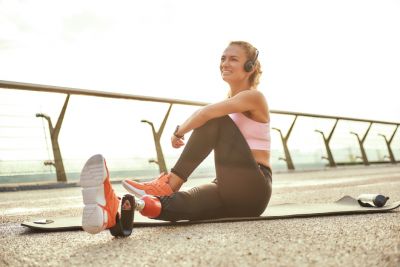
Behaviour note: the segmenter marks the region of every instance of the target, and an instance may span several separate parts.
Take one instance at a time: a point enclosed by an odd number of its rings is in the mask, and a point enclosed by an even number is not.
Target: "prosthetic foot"
[[[139,199],[127,193],[121,200],[121,216],[116,215],[116,224],[109,229],[111,234],[116,237],[126,237],[131,235],[133,229],[134,215],[135,210],[139,211],[142,215],[150,218],[154,218],[158,217],[161,212],[161,204],[158,198],[152,196],[146,195]]]
[[[135,202],[135,198],[131,195],[129,194],[125,194],[121,201],[121,216],[116,215],[116,224],[112,227],[109,229],[111,234],[116,237],[126,237],[131,235],[133,228],[134,215],[134,211],[136,206]]]

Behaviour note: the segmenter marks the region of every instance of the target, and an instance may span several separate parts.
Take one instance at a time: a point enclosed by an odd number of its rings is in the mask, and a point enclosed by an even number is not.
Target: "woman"
[[[168,174],[162,174],[154,181],[147,183],[138,183],[127,179],[123,181],[123,186],[130,192],[139,197],[137,209],[144,215],[155,219],[171,221],[208,219],[226,217],[260,216],[267,206],[272,192],[272,175],[270,163],[270,119],[268,106],[264,96],[257,89],[261,72],[257,49],[247,42],[236,41],[230,43],[221,56],[220,68],[222,79],[228,83],[230,88],[228,98],[223,101],[205,106],[194,113],[182,124],[177,127],[171,138],[171,144],[175,148],[185,147],[178,161]],[[83,220],[84,229],[90,232],[97,232],[114,225],[119,203],[118,199],[112,191],[105,162],[101,155],[97,155],[88,161],[81,174],[81,181],[84,185],[83,194],[86,199]],[[193,188],[186,192],[178,191],[194,170],[214,149],[216,179],[211,183]],[[184,135],[193,130],[192,134],[185,146]],[[105,189],[93,190],[97,186]]]

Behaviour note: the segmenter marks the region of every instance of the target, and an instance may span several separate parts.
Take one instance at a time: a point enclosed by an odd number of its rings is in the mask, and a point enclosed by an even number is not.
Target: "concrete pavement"
[[[80,215],[82,207],[80,187],[9,192],[0,193],[0,266],[121,266],[125,265],[138,266],[322,266],[400,266],[400,209],[390,213],[376,214],[306,218],[263,221],[241,222],[143,228],[136,228],[129,238],[115,239],[106,231],[96,235],[91,235],[81,231],[50,233],[35,233],[19,225],[23,221],[43,217]],[[292,202],[303,203],[332,202],[345,195],[356,197],[362,193],[381,193],[391,197],[390,201],[400,200],[400,166],[385,166],[352,167],[321,171],[284,173],[274,174],[273,181],[273,194],[270,205]],[[209,179],[197,179],[187,184],[188,188]],[[124,190],[119,184],[114,187],[118,194],[125,194]]]

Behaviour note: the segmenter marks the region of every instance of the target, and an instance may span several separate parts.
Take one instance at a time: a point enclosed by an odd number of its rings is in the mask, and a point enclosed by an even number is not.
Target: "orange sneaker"
[[[161,173],[158,178],[150,182],[140,183],[133,181],[129,179],[125,179],[122,183],[125,189],[129,192],[135,195],[140,198],[145,195],[164,196],[168,196],[174,193],[173,192],[173,191],[168,183],[169,178],[170,174]]]
[[[116,216],[118,216],[119,200],[111,186],[109,175],[105,160],[102,155],[98,154],[91,157],[86,163],[82,170],[80,177],[80,184],[82,188],[83,201],[85,206],[84,207],[82,219],[82,226],[85,231],[94,234],[101,232],[103,230],[110,228],[116,224]]]

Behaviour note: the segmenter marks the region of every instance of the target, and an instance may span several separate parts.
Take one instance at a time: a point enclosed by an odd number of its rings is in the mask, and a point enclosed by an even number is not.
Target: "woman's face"
[[[250,74],[244,70],[244,65],[247,60],[246,53],[244,49],[237,45],[229,45],[225,50],[221,58],[220,66],[221,76],[223,80],[229,83],[243,82],[245,80],[249,78]]]

